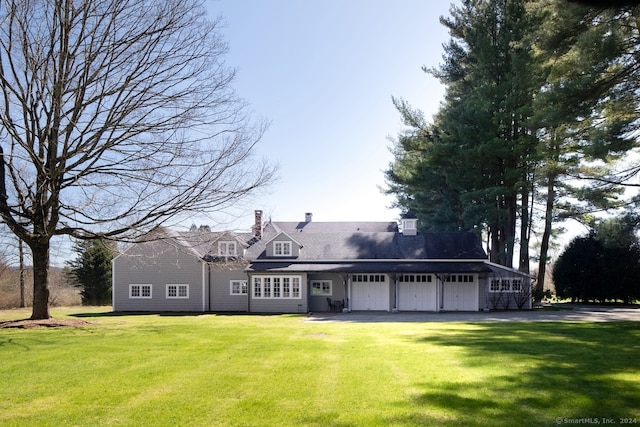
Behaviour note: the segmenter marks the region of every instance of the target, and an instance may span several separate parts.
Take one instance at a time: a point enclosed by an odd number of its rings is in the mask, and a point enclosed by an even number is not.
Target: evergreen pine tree
[[[80,289],[81,296],[83,305],[101,305],[110,304],[112,299],[111,286],[112,288],[112,281],[111,272],[112,268],[111,261],[114,257],[116,253],[116,246],[114,242],[100,239],[79,241],[74,247],[74,251],[77,255],[75,259],[67,263],[69,270],[69,278],[72,283]]]

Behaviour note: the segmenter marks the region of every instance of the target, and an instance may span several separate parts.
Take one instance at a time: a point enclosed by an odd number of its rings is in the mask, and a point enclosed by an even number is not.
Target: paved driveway
[[[548,308],[518,311],[492,312],[401,312],[397,313],[379,312],[323,313],[313,313],[306,320],[310,322],[471,322],[540,321],[544,322],[559,321],[584,321],[599,322],[622,321],[640,321],[640,308],[634,307],[620,307],[577,305],[563,305],[560,309]]]

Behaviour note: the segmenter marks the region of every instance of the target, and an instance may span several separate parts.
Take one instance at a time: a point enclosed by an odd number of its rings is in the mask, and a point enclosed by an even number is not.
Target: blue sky
[[[312,212],[316,221],[390,221],[398,219],[400,211],[388,208],[394,199],[381,193],[380,187],[384,185],[384,172],[392,158],[389,137],[394,138],[402,128],[401,120],[391,101],[392,96],[404,98],[431,118],[442,99],[444,90],[438,81],[422,71],[421,66],[437,66],[442,60],[442,44],[450,38],[438,17],[449,14],[449,1],[401,0],[335,0],[313,1],[291,0],[207,0],[211,16],[222,15],[225,23],[222,33],[230,48],[226,62],[239,70],[234,86],[240,96],[248,101],[257,117],[272,122],[256,153],[280,164],[279,180],[263,194],[247,202],[237,214],[242,216],[237,228],[250,227],[254,209],[261,209],[274,220],[303,220],[305,212]]]
[[[391,141],[402,129],[401,117],[391,102],[391,96],[403,98],[430,117],[436,112],[445,90],[437,80],[422,71],[421,66],[436,67],[442,60],[442,44],[449,40],[448,32],[439,22],[440,16],[449,14],[450,1],[422,0],[207,0],[206,4],[212,19],[221,15],[225,23],[222,34],[230,49],[226,59],[228,65],[239,70],[234,88],[251,106],[256,118],[271,121],[271,126],[258,147],[257,155],[279,164],[279,180],[259,196],[249,199],[227,216],[206,217],[185,222],[182,226],[207,224],[216,229],[248,230],[253,223],[253,210],[262,208],[266,218],[281,221],[303,221],[305,212],[312,212],[314,221],[395,221],[401,212],[389,208],[394,199],[381,193],[380,187],[384,185],[384,171],[392,160],[390,151]],[[63,239],[52,244],[52,259],[57,266],[70,256],[70,241]]]

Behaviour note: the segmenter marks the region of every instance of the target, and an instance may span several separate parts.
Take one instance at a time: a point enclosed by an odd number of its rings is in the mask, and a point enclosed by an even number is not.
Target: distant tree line
[[[638,147],[640,80],[640,6],[599,7],[558,0],[463,0],[460,5],[451,7],[450,16],[440,18],[452,38],[444,47],[443,63],[436,67],[423,67],[424,71],[439,79],[446,87],[445,99],[431,121],[400,97],[393,100],[406,126],[398,136],[393,147],[394,160],[386,171],[387,192],[395,197],[396,206],[417,215],[424,230],[437,231],[466,230],[485,236],[491,260],[510,267],[517,256],[520,271],[530,272],[530,259],[539,259],[537,290],[542,290],[554,233],[559,233],[558,223],[571,217],[588,225],[593,222],[595,213],[619,208],[636,201],[623,198],[624,187],[640,170],[639,164],[625,162],[629,153]],[[534,240],[540,244],[535,257],[529,252]]]

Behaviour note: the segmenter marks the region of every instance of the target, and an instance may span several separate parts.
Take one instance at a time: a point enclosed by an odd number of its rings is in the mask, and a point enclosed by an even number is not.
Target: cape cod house
[[[130,246],[113,260],[113,311],[157,311],[291,313],[331,311],[475,311],[489,309],[531,308],[531,284],[529,275],[489,262],[477,236],[470,233],[417,233],[417,220],[410,216],[403,217],[401,230],[396,222],[315,222],[309,213],[302,222],[263,222],[262,211],[256,211],[253,233],[194,231],[181,233],[161,228],[154,229],[146,239]]]

